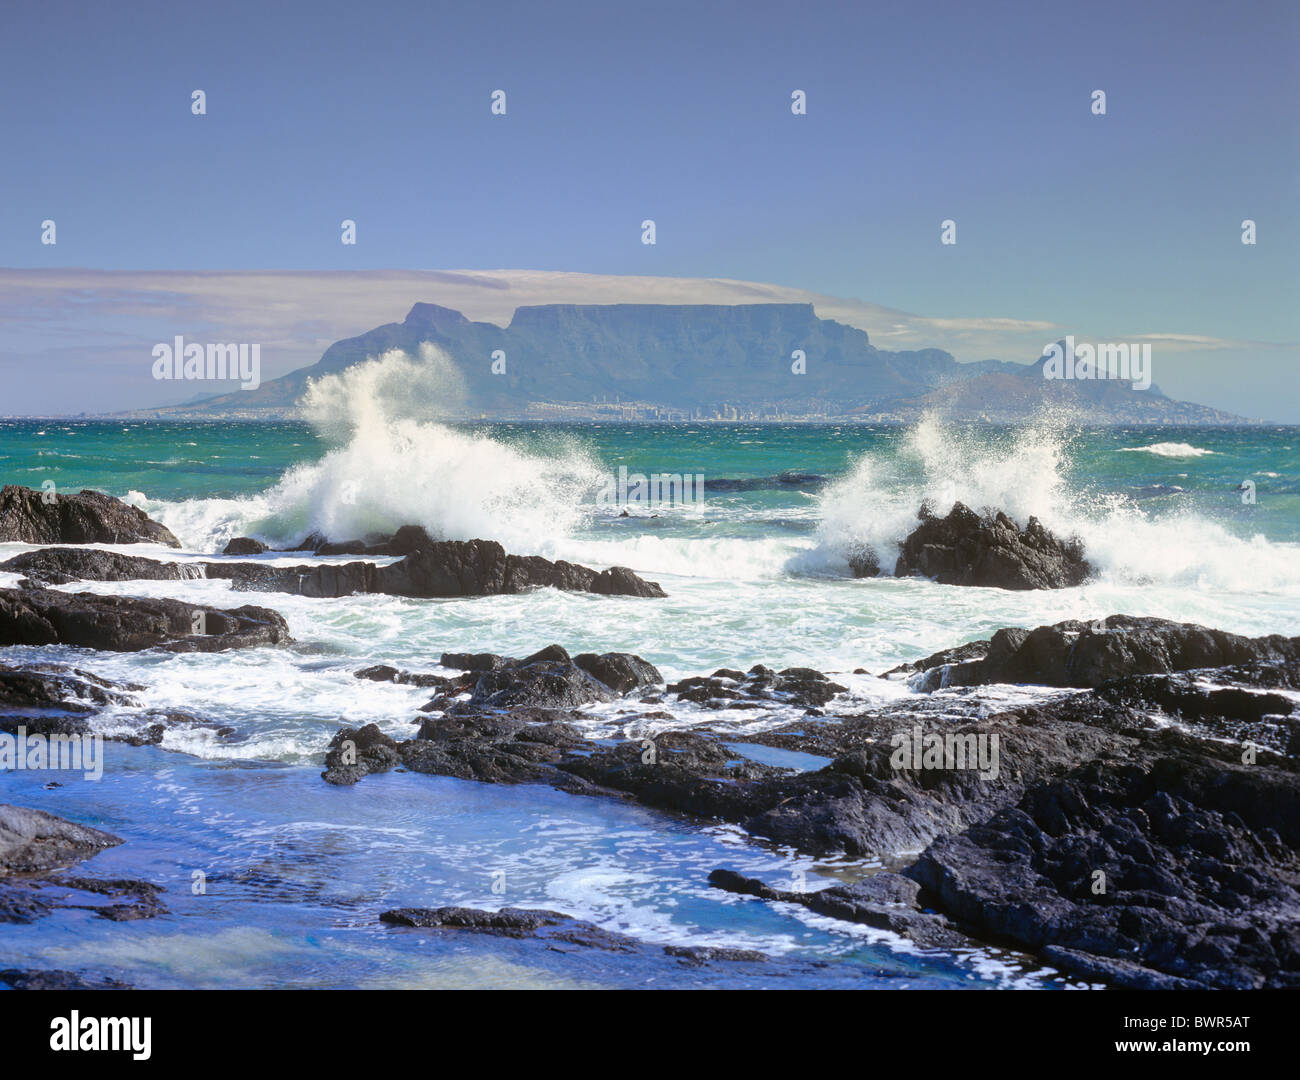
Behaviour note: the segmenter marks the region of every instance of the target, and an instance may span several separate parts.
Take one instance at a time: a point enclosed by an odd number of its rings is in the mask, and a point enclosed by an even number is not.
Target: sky
[[[0,413],[91,411],[162,403],[158,389],[121,383],[120,363],[222,308],[233,341],[244,324],[283,335],[286,347],[263,355],[270,377],[338,337],[402,318],[415,300],[446,303],[429,271],[528,271],[509,280],[536,285],[558,271],[576,303],[617,277],[749,282],[858,309],[877,345],[892,313],[958,359],[1032,360],[1047,341],[1071,331],[1105,340],[1153,339],[1154,378],[1166,392],[1244,414],[1300,423],[1300,4],[1288,3],[767,3],[259,3],[114,5],[6,0],[0,94]],[[393,283],[391,305],[349,302],[344,282]],[[331,271],[316,320],[300,312],[301,288]],[[204,282],[244,282],[245,308],[203,292]],[[683,292],[683,283],[644,284],[646,299]],[[342,220],[356,221],[357,244],[340,243]],[[1256,221],[1257,244],[1241,244],[1242,220]],[[957,244],[940,244],[942,221],[955,220]],[[807,115],[791,113],[793,90],[806,92]],[[491,114],[491,94],[506,91],[506,115]],[[206,115],[191,113],[193,90],[206,92]],[[41,243],[44,220],[55,220],[57,244]],[[656,244],[642,244],[643,220],[655,220]],[[1096,89],[1106,91],[1106,115],[1091,111]]]

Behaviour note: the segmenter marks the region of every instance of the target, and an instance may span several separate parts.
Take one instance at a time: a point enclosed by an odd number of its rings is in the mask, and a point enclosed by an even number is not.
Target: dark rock
[[[380,593],[417,598],[447,598],[521,593],[539,587],[613,595],[660,597],[666,595],[656,583],[643,581],[628,569],[616,567],[600,572],[562,561],[553,563],[540,557],[508,555],[496,541],[433,541],[407,554],[401,561],[381,567],[367,562],[274,568],[255,564],[206,564],[207,576],[229,578],[238,589],[288,592],[310,597],[334,598],[359,593]]]
[[[855,578],[877,577],[881,570],[879,559],[874,550],[865,546],[855,546],[848,555],[848,562],[852,573]]]
[[[531,654],[520,661],[512,662],[512,666],[521,665],[525,666],[537,663],[548,662],[571,663],[571,657],[567,650],[559,644],[554,643]]]
[[[222,610],[169,599],[94,595],[89,593],[0,589],[0,646],[17,645],[38,646],[60,644],[116,651],[138,651],[154,648],[175,652],[208,652],[289,642],[287,622],[277,612],[257,607]]]
[[[287,551],[298,551],[302,550],[314,552],[331,541],[321,533],[313,531],[305,536],[297,545],[286,549],[280,549]]]
[[[1093,977],[1109,961],[1108,978],[1120,985],[1159,986],[1163,976],[1204,988],[1239,989],[1300,986],[1298,848],[1300,844],[1300,786],[1293,771],[1208,756],[1197,745],[1166,732],[1153,744],[1165,750],[1142,761],[1098,759],[1030,790],[1018,803],[960,834],[937,839],[905,874],[918,882],[941,911],[986,935],[1036,951],[1052,950],[1052,959],[1067,970]]]
[[[443,653],[439,662],[441,666],[455,670],[468,671],[483,671],[494,670],[514,661],[509,658],[495,654],[485,653],[472,654],[468,653]]]
[[[518,706],[553,709],[569,709],[576,706],[615,699],[616,694],[567,658],[562,660],[556,659],[526,660],[483,673],[476,682],[469,704],[476,708],[510,708]]]
[[[1096,687],[1111,680],[1132,676],[1257,663],[1291,663],[1300,658],[1300,639],[1272,635],[1253,639],[1196,625],[1160,619],[1115,615],[1093,622],[1067,621],[1034,629],[1004,628],[993,636],[983,659],[931,667],[917,689],[1002,683],[1027,683],[1053,686]]]
[[[390,682],[401,685],[410,685],[418,687],[448,689],[456,685],[455,680],[432,674],[404,672],[387,665],[377,665],[354,672],[354,677],[365,680],[383,682]]]
[[[549,910],[507,908],[491,911],[461,907],[445,907],[433,909],[408,908],[385,911],[380,916],[381,921],[393,925],[426,928],[451,928],[490,931],[515,936],[571,919],[571,916]]]
[[[0,564],[0,570],[25,573],[45,583],[56,585],[79,580],[113,581],[134,580],[186,580],[203,578],[203,564],[164,562],[142,557],[88,548],[51,547],[22,553]]]
[[[371,550],[373,554],[404,556],[430,547],[436,542],[422,526],[404,525],[389,539]]]
[[[450,776],[483,782],[517,783],[548,782],[572,790],[581,785],[569,782],[571,778],[558,776],[553,767],[569,751],[583,748],[588,744],[568,722],[570,713],[538,709],[517,709],[509,716],[455,713],[423,720],[417,738],[398,745],[403,763],[410,771]]]
[[[709,708],[746,708],[788,704],[818,707],[826,704],[837,694],[845,692],[847,688],[831,681],[822,673],[810,668],[787,668],[778,673],[757,664],[748,674],[732,669],[722,669],[707,677],[695,676],[667,685],[667,692],[677,695],[680,700],[693,702]]]
[[[664,682],[663,677],[655,666],[633,654],[609,652],[603,654],[583,653],[572,659],[576,665],[617,693],[624,694],[641,687],[657,685]]]
[[[134,693],[145,688],[134,684],[118,684],[68,665],[52,663],[34,663],[21,666],[0,663],[0,711],[0,732],[16,735],[23,731],[28,735],[84,735],[92,732],[88,717],[106,706],[118,706],[110,734],[102,736],[105,741],[125,742],[131,745],[158,745],[167,730],[178,726],[211,728],[221,737],[233,734],[234,729],[176,710],[143,709]]]
[[[332,739],[325,758],[326,769],[321,775],[327,782],[341,786],[355,783],[364,776],[374,772],[384,772],[401,762],[398,744],[372,723],[358,729],[343,727]]]
[[[422,526],[404,525],[393,535],[343,541],[328,541],[319,534],[312,534],[303,541],[299,549],[311,550],[317,555],[323,556],[353,554],[378,557],[385,556],[404,556],[428,548],[436,542]]]
[[[167,909],[160,899],[160,894],[166,890],[153,883],[131,879],[104,879],[60,876],[47,879],[49,884],[61,890],[71,890],[125,902],[109,904],[62,902],[58,906],[65,908],[85,908],[112,922],[136,921],[167,913]]]
[[[105,552],[60,548],[24,553],[6,562],[0,568],[29,574],[33,585],[60,584],[76,580],[179,580],[203,577],[230,581],[235,590],[284,592],[314,598],[334,598],[365,593],[379,593],[417,598],[447,598],[518,593],[541,587],[609,595],[664,597],[663,591],[656,583],[644,581],[627,568],[616,567],[600,572],[562,561],[551,562],[538,556],[508,556],[500,544],[492,541],[431,541],[407,553],[400,561],[382,567],[370,562],[331,563],[285,567],[249,562],[169,563]],[[340,545],[322,545],[316,554],[382,554],[360,542]],[[400,532],[384,550],[404,551],[418,540],[413,534]]]
[[[664,946],[663,952],[668,956],[677,958],[691,964],[703,964],[717,962],[762,962],[768,959],[767,955],[759,951],[705,946],[671,946]]]
[[[91,727],[87,719],[80,715],[56,714],[54,715],[0,715],[0,732],[10,735],[18,735],[22,733],[33,736],[38,735],[48,737],[54,735],[82,736],[91,733]]]
[[[0,982],[12,990],[132,990],[132,985],[110,977],[87,976],[81,973],[62,970],[6,969],[0,971]]]
[[[380,915],[381,921],[395,926],[476,932],[511,938],[539,937],[549,941],[619,952],[629,952],[639,948],[640,944],[633,938],[603,930],[595,925],[558,912],[541,909],[504,908],[494,912],[461,907],[445,907],[433,909],[406,908],[387,911]]]
[[[354,555],[368,554],[368,546],[362,539],[336,543],[332,542],[323,544],[315,550],[314,554],[321,556]]]
[[[24,664],[0,663],[0,706],[9,709],[57,710],[87,713],[106,705],[131,705],[137,703],[130,693],[143,688],[133,684],[118,684],[77,668],[58,663],[34,663]]]
[[[882,708],[745,736],[747,740],[834,756],[825,768],[800,772],[761,764],[709,730],[667,731],[611,744],[583,738],[561,710],[512,708],[505,715],[462,702],[424,720],[415,739],[385,745],[364,764],[489,782],[543,782],[570,793],[622,798],[703,821],[724,821],[803,853],[890,856],[925,849],[902,876],[885,873],[812,893],[781,889],[722,870],[710,879],[720,887],[888,930],[928,946],[952,948],[969,937],[1031,951],[1069,975],[1118,986],[1167,987],[1300,986],[1300,789],[1295,761],[1286,757],[1290,699],[1259,687],[1300,685],[1300,660],[1286,660],[1286,639],[1220,640],[1209,654],[1234,658],[1229,665],[1184,676],[1133,676],[990,716],[979,696],[912,699]],[[997,736],[997,768],[923,767],[896,755],[897,735]],[[1117,616],[1105,633],[1154,633],[1170,658],[1203,659],[1214,631]],[[780,681],[820,686],[827,677],[808,668],[773,671],[757,666],[741,679],[728,667],[694,683],[709,693],[772,692]],[[486,673],[510,679],[512,669],[565,667],[564,650],[553,647]],[[1004,635],[1010,656],[1030,643],[1030,631]],[[1108,892],[1092,893],[1093,870],[1106,873]],[[1241,742],[1264,744],[1246,766]]]
[[[1080,950],[1048,945],[1040,950],[1039,955],[1043,961],[1055,965],[1069,975],[1126,989],[1141,990],[1172,990],[1205,989],[1204,984],[1154,971],[1128,960],[1100,956]]]
[[[0,876],[36,873],[70,865],[121,843],[120,839],[105,832],[77,824],[36,809],[0,804]]]
[[[256,539],[247,537],[237,537],[230,540],[222,551],[222,555],[233,556],[246,556],[263,554],[269,550],[266,544]]]
[[[990,640],[985,639],[972,642],[953,648],[939,651],[921,660],[899,665],[883,673],[880,677],[887,679],[899,675],[908,675],[928,671],[934,668],[958,664],[964,661],[982,659],[988,654]]]
[[[590,923],[559,912],[542,909],[503,908],[496,912],[460,907],[394,909],[381,913],[380,920],[392,926],[447,931],[465,931],[509,938],[538,938],[547,941],[617,952],[658,952],[691,964],[722,962],[764,962],[769,958],[761,952],[700,946],[647,946],[629,936],[604,930]]]
[[[983,517],[957,502],[946,518],[924,515],[919,526],[902,542],[894,576],[921,575],[945,584],[993,587],[1018,590],[1071,587],[1080,584],[1093,573],[1077,540],[1062,541],[1048,531],[1032,516],[1024,530],[1002,512]]]
[[[625,567],[612,567],[597,574],[591,584],[590,591],[603,595],[620,595],[650,598],[661,598],[666,595],[658,583],[643,580],[630,569]]]
[[[723,868],[710,873],[709,883],[716,888],[765,900],[799,904],[820,914],[893,932],[925,946],[951,948],[969,945],[968,937],[950,926],[945,917],[921,911],[918,904],[919,885],[895,873],[881,872],[848,885],[840,885],[813,891],[775,889],[756,879],[748,878]]]
[[[0,542],[18,542],[32,544],[96,544],[156,543],[179,548],[181,543],[167,528],[151,519],[142,511],[108,495],[88,490],[75,494],[54,494],[47,503],[47,493],[14,485],[0,487]]]

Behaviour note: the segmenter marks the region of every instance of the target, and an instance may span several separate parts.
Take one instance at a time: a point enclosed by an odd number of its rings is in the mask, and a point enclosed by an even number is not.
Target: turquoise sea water
[[[0,474],[5,482],[37,486],[47,478],[66,488],[93,488],[121,496],[140,491],[153,500],[231,499],[263,493],[292,466],[319,460],[333,445],[307,424],[0,421]],[[1294,540],[1300,532],[1300,427],[1234,427],[1230,428],[1065,429],[1053,433],[1069,446],[1065,473],[1077,486],[1157,498],[1156,486],[1183,489],[1178,509],[1194,506],[1246,535],[1255,531],[1271,539]],[[609,470],[704,474],[706,479],[773,476],[787,470],[830,476],[843,474],[861,454],[889,455],[909,439],[913,429],[900,427],[713,424],[690,425],[546,424],[446,425],[542,454],[557,445],[587,447]],[[971,433],[981,446],[1015,439],[1015,429],[956,427],[953,433]],[[799,498],[752,493],[747,501],[774,508],[803,505]],[[1246,479],[1260,487],[1254,506],[1243,504],[1234,490]],[[1163,453],[1142,452],[1149,446],[1167,447]],[[1178,446],[1201,451],[1190,455],[1177,453]]]
[[[236,534],[287,545],[316,530],[346,540],[416,522],[447,538],[492,537],[514,551],[631,568],[665,586],[660,602],[542,592],[453,602],[373,596],[321,601],[272,594],[257,600],[284,613],[296,642],[287,648],[202,656],[94,654],[65,648],[0,650],[0,660],[64,660],[108,677],[141,684],[146,705],[186,709],[236,728],[233,742],[198,732],[170,732],[161,749],[108,744],[105,778],[97,783],[38,773],[0,774],[0,801],[34,805],[111,830],[127,842],[85,865],[95,875],[141,877],[167,885],[168,916],[120,925],[77,911],[0,929],[0,966],[91,969],[147,986],[692,985],[1060,985],[1051,974],[994,949],[955,954],[921,950],[874,931],[709,890],[707,872],[723,864],[779,882],[803,871],[811,888],[872,868],[848,859],[807,860],[731,830],[535,787],[505,788],[400,773],[368,778],[352,789],[331,788],[318,779],[325,744],[342,723],[373,722],[403,738],[427,692],[354,680],[352,672],[374,661],[433,671],[441,651],[482,650],[522,655],[555,641],[573,650],[631,650],[656,663],[669,678],[761,663],[874,672],[1003,627],[1125,612],[1185,619],[1246,633],[1300,633],[1300,428],[1078,430],[1058,423],[1011,431],[927,422],[910,429],[791,425],[448,425],[414,421],[360,409],[341,426],[160,423],[0,422],[0,482],[103,490],[139,505],[174,530],[189,553],[217,553]],[[848,553],[871,547],[887,569],[922,500],[944,511],[957,498],[1080,536],[1098,574],[1080,589],[1024,594],[848,574]],[[484,938],[436,939],[380,927],[377,912],[393,906],[548,906],[655,943],[722,944],[760,949],[783,960],[775,976],[601,955],[563,956]],[[631,473],[701,473],[707,481],[761,480],[791,471],[817,479],[706,491],[703,507],[604,505],[596,495],[622,465]],[[237,607],[223,581],[97,583],[96,591],[172,596]],[[895,684],[844,674],[860,707],[907,692]],[[607,735],[619,722],[610,708],[590,710],[590,731]],[[673,723],[720,723],[719,715],[683,706]],[[771,720],[735,712],[736,739]],[[194,868],[209,875],[207,894],[189,891]],[[490,889],[496,872],[505,872],[506,893]]]

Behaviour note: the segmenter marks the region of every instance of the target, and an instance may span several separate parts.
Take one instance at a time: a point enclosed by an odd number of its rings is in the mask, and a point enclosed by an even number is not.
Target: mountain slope
[[[551,305],[519,307],[507,327],[469,321],[460,311],[418,302],[401,323],[391,323],[330,346],[317,363],[266,383],[255,391],[241,391],[156,413],[192,416],[283,414],[292,410],[311,379],[338,372],[397,348],[416,358],[423,343],[438,345],[452,357],[465,383],[466,398],[455,414],[488,417],[636,415],[763,416],[864,416],[888,413],[902,419],[936,408],[954,416],[1029,415],[1045,400],[1073,406],[1094,419],[1161,421],[1183,413],[1156,388],[1135,392],[1126,382],[1055,383],[1042,379],[1039,366],[989,361],[963,365],[938,348],[894,353],[874,347],[864,331],[815,315],[812,304],[773,303],[744,305]],[[1233,422],[1227,415],[1204,409],[1205,422]],[[805,357],[806,373],[792,373],[796,349]],[[504,353],[505,373],[493,374],[493,358]]]

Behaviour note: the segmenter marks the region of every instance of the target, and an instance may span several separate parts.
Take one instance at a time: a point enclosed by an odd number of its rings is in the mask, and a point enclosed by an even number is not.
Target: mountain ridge
[[[416,302],[401,323],[387,323],[329,346],[317,362],[266,382],[257,389],[217,395],[198,402],[130,414],[173,418],[262,417],[280,419],[293,414],[311,379],[337,373],[396,348],[415,358],[425,342],[443,349],[454,362],[465,383],[465,403],[449,417],[500,419],[791,419],[835,418],[907,421],[927,411],[942,410],[955,419],[1018,420],[1048,405],[1067,408],[1094,422],[1243,424],[1247,420],[1208,407],[1169,400],[1156,386],[1136,391],[1126,380],[1054,381],[1041,378],[1041,364],[990,360],[962,363],[940,348],[894,351],[878,349],[864,330],[817,316],[813,303],[695,304],[546,304],[517,306],[507,326],[469,320],[462,312],[433,303]]]

